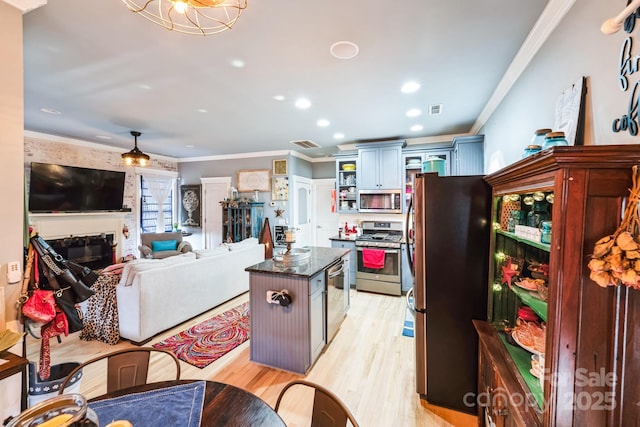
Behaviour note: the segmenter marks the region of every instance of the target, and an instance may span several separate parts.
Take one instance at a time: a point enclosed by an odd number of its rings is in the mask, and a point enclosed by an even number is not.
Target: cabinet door
[[[358,204],[356,188],[359,180],[357,167],[354,169],[358,162],[357,156],[351,157],[341,157],[336,162],[336,208],[339,213],[352,213],[358,211]]]
[[[484,175],[484,135],[471,136],[454,138],[453,144],[452,175],[464,176],[467,175]]]
[[[382,147],[379,152],[378,159],[379,183],[381,189],[398,189],[402,188],[402,176],[401,172],[402,160],[402,154],[401,147]]]
[[[349,284],[355,287],[356,275],[355,269],[356,259],[356,247],[355,242],[348,241],[332,240],[331,242],[332,248],[350,249],[350,251],[346,261],[348,261],[348,264],[345,263],[345,276],[349,279],[347,279]],[[347,269],[349,270],[347,273]]]
[[[372,148],[368,149],[359,149],[359,182],[358,189],[379,189],[378,174],[378,160],[379,150],[376,148]]]
[[[326,307],[325,296],[326,296],[324,276],[324,272],[315,276],[310,279],[310,286],[311,292],[309,310],[310,342],[311,364],[315,361],[323,349],[326,341],[326,329],[325,325],[326,313]]]

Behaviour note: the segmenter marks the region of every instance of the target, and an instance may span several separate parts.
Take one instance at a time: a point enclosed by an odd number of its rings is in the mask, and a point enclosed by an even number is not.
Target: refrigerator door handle
[[[412,250],[412,244],[411,242],[413,239],[410,226],[411,214],[413,202],[413,195],[412,193],[407,210],[405,225],[405,236],[407,248],[407,256],[408,260],[409,268],[413,276],[414,273],[414,266]]]

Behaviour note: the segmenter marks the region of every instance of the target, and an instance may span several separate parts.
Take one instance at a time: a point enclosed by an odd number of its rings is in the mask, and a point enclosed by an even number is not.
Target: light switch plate
[[[13,262],[9,262],[8,265],[7,277],[7,281],[11,284],[20,282],[22,274],[21,270],[20,272],[20,267],[19,262],[15,261]]]

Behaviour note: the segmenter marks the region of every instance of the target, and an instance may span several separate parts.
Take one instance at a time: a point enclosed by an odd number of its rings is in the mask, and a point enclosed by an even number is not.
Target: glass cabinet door
[[[506,194],[494,198],[493,244],[493,261],[490,276],[491,280],[489,292],[489,320],[498,332],[500,338],[521,374],[533,397],[541,409],[543,402],[543,391],[540,378],[544,376],[544,359],[546,339],[547,305],[549,277],[550,249],[554,195],[550,190],[541,189],[540,191]]]
[[[341,158],[336,161],[336,208],[339,213],[354,213],[358,211],[357,188],[357,171],[356,167],[357,163],[357,157],[351,157],[347,158]]]
[[[422,163],[424,157],[422,153],[415,153],[413,154],[406,154],[403,156],[404,178],[404,199],[403,212],[407,211],[409,203],[413,193],[413,187],[416,173],[421,172]]]

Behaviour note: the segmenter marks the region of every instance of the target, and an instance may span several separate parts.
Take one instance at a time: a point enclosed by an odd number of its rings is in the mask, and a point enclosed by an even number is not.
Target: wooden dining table
[[[287,426],[271,406],[254,394],[232,385],[213,381],[197,380],[178,380],[145,384],[105,394],[89,400],[89,407],[106,404],[106,400],[118,402],[117,398],[124,399],[130,398],[136,400],[146,392],[150,392],[166,390],[187,384],[204,383],[204,392],[200,422],[199,426],[275,426]],[[137,427],[145,426],[144,419],[132,424]],[[114,420],[100,420],[100,425],[106,425]],[[117,413],[118,405],[114,405],[114,409]],[[140,404],[144,407],[144,401]]]

